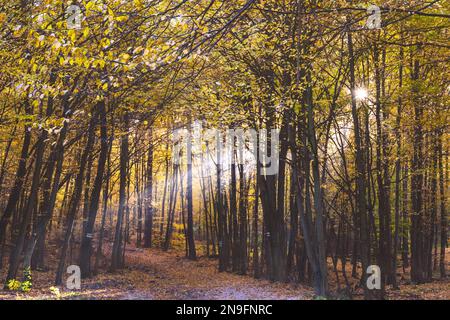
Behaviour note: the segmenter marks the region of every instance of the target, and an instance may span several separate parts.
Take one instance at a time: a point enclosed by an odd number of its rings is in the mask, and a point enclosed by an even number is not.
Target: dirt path
[[[159,250],[145,250],[129,251],[127,255],[127,262],[130,266],[128,270],[121,271],[125,278],[136,286],[131,291],[118,297],[124,299],[175,299],[185,300],[208,299],[240,299],[247,300],[266,299],[299,300],[311,298],[312,292],[305,287],[286,284],[274,283],[264,280],[257,280],[247,276],[241,276],[228,273],[218,273],[217,268],[217,261],[201,257],[198,261],[190,261],[174,253],[166,253]]]

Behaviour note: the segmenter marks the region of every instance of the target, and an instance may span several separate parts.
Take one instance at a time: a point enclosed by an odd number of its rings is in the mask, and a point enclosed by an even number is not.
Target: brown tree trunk
[[[366,281],[367,277],[366,270],[370,263],[370,253],[368,248],[368,244],[367,213],[365,167],[365,153],[362,146],[361,137],[361,130],[360,121],[358,113],[357,102],[355,95],[356,86],[355,69],[355,59],[353,49],[353,40],[351,31],[347,31],[347,42],[349,55],[350,77],[350,87],[352,99],[351,103],[352,107],[352,114],[354,129],[355,148],[356,176],[356,202],[357,214],[359,218],[360,243],[360,247],[362,266],[362,277],[361,281],[364,288],[364,294],[366,299],[371,298],[371,295],[366,285]]]
[[[150,140],[148,150],[146,180],[146,184],[144,192],[145,196],[145,211],[144,234],[144,248],[152,248],[153,224],[153,206],[152,202],[153,192],[153,132],[150,126],[149,131]]]
[[[87,219],[81,241],[80,254],[80,268],[82,277],[91,277],[91,266],[92,244],[94,228],[98,210],[101,190],[104,176],[105,164],[107,160],[108,150],[107,119],[106,114],[105,101],[98,102],[96,108],[99,114],[100,126],[100,154],[98,160],[97,171],[89,203],[87,215]]]
[[[128,170],[129,148],[129,138],[128,134],[129,120],[129,116],[126,112],[123,117],[123,131],[126,133],[121,136],[120,153],[120,176],[119,199],[119,205],[115,230],[114,240],[113,244],[110,269],[113,272],[123,267],[124,265],[123,249],[124,237],[123,231],[124,227],[124,217],[127,204],[127,198],[126,193]]]
[[[423,178],[423,138],[422,119],[423,109],[418,98],[418,82],[420,73],[420,62],[416,59],[413,64],[412,77],[412,86],[414,104],[414,122],[413,145],[413,151],[411,185],[411,199],[412,203],[411,222],[411,280],[416,283],[421,283],[424,281],[423,240],[424,233],[423,226]]]
[[[445,189],[445,185],[444,181],[448,181],[448,179],[446,178],[443,166],[443,145],[442,140],[443,138],[442,131],[440,131],[439,140],[439,179],[440,201],[440,230],[441,234],[440,239],[440,275],[443,280],[446,276],[446,264],[445,257],[448,239],[447,238],[447,227],[446,206]]]
[[[189,128],[189,136],[188,134],[189,139],[187,145],[187,184],[186,188],[187,204],[187,231],[186,236],[187,234],[188,252],[188,258],[192,260],[196,260],[196,252],[194,234],[193,206],[193,190],[192,181],[193,177],[192,168],[192,146],[191,125]]]
[[[401,121],[403,105],[403,98],[402,94],[403,86],[403,66],[404,52],[402,46],[400,49],[399,81],[399,95],[397,107],[396,124],[395,132],[396,142],[396,148],[395,175],[395,229],[394,234],[393,257],[393,284],[394,288],[398,289],[397,280],[397,258],[399,246],[400,218],[400,180],[402,168],[401,165]]]

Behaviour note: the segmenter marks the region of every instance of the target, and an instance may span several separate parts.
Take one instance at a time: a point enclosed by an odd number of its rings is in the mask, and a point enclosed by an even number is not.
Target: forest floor
[[[81,290],[71,291],[61,287],[56,288],[52,286],[55,269],[51,267],[45,272],[33,271],[33,289],[27,293],[4,291],[0,290],[0,299],[64,299],[87,300],[97,299],[148,300],[291,300],[314,299],[314,294],[311,288],[303,285],[292,283],[276,283],[265,280],[229,273],[218,273],[217,268],[217,260],[204,257],[200,257],[195,261],[186,260],[183,250],[172,250],[168,252],[164,252],[159,249],[137,249],[129,246],[126,251],[126,268],[113,273],[106,272],[106,268],[94,277],[82,280]],[[430,283],[419,285],[409,284],[408,279],[400,278],[400,290],[388,290],[387,295],[389,299],[406,299],[410,300],[425,299],[441,299],[450,300],[450,279],[436,280]],[[51,266],[56,266],[56,257],[51,253],[57,251],[55,246],[53,251],[50,247],[49,262]],[[330,287],[336,287],[335,278],[330,268]],[[5,276],[5,267],[0,272],[0,279],[3,283]],[[355,290],[354,299],[361,299],[360,290]],[[107,247],[104,255],[109,256]],[[351,280],[353,285],[358,280]]]
[[[138,249],[130,247],[126,251],[126,268],[113,273],[103,272],[92,278],[82,280],[81,290],[70,291],[61,287],[57,289],[51,286],[55,272],[52,267],[46,272],[33,271],[33,289],[28,293],[9,292],[0,290],[0,299],[75,299],[79,300],[92,299],[154,300],[297,300],[312,299],[313,291],[308,287],[297,284],[275,283],[265,280],[255,279],[250,276],[245,276],[217,271],[217,260],[204,257],[200,257],[195,261],[186,260],[183,251],[173,250],[165,253],[159,249]],[[0,270],[0,278],[3,282],[5,270]],[[107,257],[109,252],[105,252]]]
[[[398,289],[394,289],[391,285],[386,287],[386,299],[391,300],[450,300],[450,278],[447,273],[450,269],[450,248],[446,249],[446,263],[447,277],[441,280],[438,265],[433,274],[433,278],[431,282],[420,284],[415,284],[411,282],[410,275],[410,268],[403,269],[400,260],[397,272],[397,281]],[[332,260],[328,260],[328,269],[329,285],[336,299],[345,299],[345,289],[346,287],[342,272],[342,266],[340,262],[338,264],[338,277],[334,270]],[[352,271],[352,264],[347,262],[345,267],[347,279],[352,290],[352,298],[356,300],[363,300],[363,288],[359,285],[362,269],[359,263],[357,267],[357,278],[351,277]]]

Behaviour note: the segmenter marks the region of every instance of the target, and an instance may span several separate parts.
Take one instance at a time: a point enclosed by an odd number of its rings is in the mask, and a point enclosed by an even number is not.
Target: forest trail
[[[127,263],[129,267],[121,272],[120,280],[129,284],[131,291],[110,297],[117,299],[142,299],[146,300],[154,299],[199,300],[263,300],[267,299],[274,300],[299,300],[310,299],[314,293],[309,288],[299,285],[275,283],[265,280],[254,279],[249,276],[244,276],[228,273],[219,273],[217,269],[217,261],[202,256],[195,261],[188,260],[180,253],[174,251],[170,252],[164,252],[158,249],[136,249],[132,248],[127,250]]]
[[[80,291],[71,291],[59,287],[59,292],[55,293],[55,289],[51,289],[52,283],[53,269],[46,272],[33,272],[34,289],[26,294],[9,292],[0,290],[0,299],[49,299],[102,300],[109,299],[132,300],[301,300],[313,298],[313,292],[310,288],[296,284],[274,283],[267,280],[255,279],[248,275],[243,276],[226,272],[218,273],[216,259],[200,257],[195,261],[191,261],[185,258],[183,252],[176,250],[165,252],[159,249],[137,249],[129,246],[126,251],[126,268],[111,273],[103,271],[91,279],[82,279]],[[107,258],[110,253],[107,245],[104,253]]]
[[[243,276],[227,272],[219,273],[217,269],[217,260],[201,256],[195,261],[191,261],[185,258],[183,250],[175,249],[165,252],[159,249],[138,249],[134,247],[126,247],[126,267],[114,273],[107,272],[108,264],[103,265],[99,274],[94,277],[82,280],[81,290],[71,291],[61,287],[57,289],[53,287],[56,245],[52,243],[49,247],[48,263],[50,267],[46,272],[33,271],[33,289],[27,293],[13,292],[0,290],[0,300],[7,299],[60,299],[83,300],[108,300],[112,299],[125,300],[298,300],[313,299],[314,295],[312,288],[300,284],[290,283],[276,283],[261,279],[255,279],[250,275]],[[450,299],[450,279],[438,280],[420,285],[413,285],[405,278],[401,283],[401,291],[388,289],[388,299],[406,299],[410,300],[423,299]],[[109,257],[111,248],[109,243],[105,245],[104,258]],[[4,280],[4,268],[0,273],[0,279]],[[353,298],[359,299],[363,297],[360,294]]]
[[[178,248],[165,252],[158,248],[152,249],[138,249],[134,247],[127,247],[126,254],[127,267],[113,274],[109,273],[103,273],[92,279],[84,280],[81,291],[74,299],[110,299],[133,300],[306,300],[315,298],[312,288],[300,284],[290,283],[279,283],[261,279],[255,279],[250,275],[239,275],[227,272],[218,272],[216,259],[201,256],[195,261],[186,259],[183,251]],[[406,279],[401,281],[402,290],[400,291],[389,288],[387,293],[388,299],[407,299],[411,300],[422,299],[450,299],[448,288],[450,279],[433,281],[433,282],[420,285],[412,285]],[[106,246],[105,255],[108,256],[110,247]],[[362,292],[353,298],[362,299]],[[450,257],[449,249],[446,257]],[[354,283],[358,281],[351,278]]]

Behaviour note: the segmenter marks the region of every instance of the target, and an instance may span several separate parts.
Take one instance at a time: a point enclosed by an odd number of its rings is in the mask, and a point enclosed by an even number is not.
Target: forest
[[[371,1],[320,0],[1,0],[0,13],[0,299],[318,299],[450,299],[448,234],[450,81],[450,0]]]

